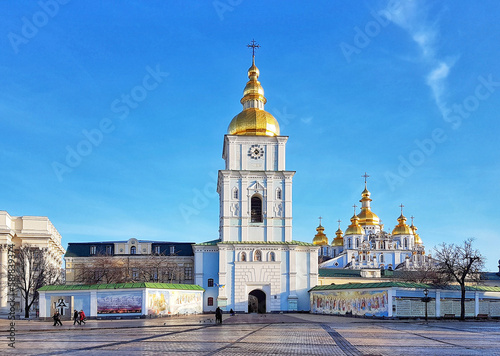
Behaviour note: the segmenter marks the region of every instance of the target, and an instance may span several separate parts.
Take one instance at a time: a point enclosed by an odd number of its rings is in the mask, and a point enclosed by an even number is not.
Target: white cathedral
[[[259,72],[253,55],[241,104],[244,109],[232,119],[225,136],[222,156],[225,161],[225,169],[219,171],[217,188],[220,199],[220,223],[218,240],[193,245],[195,264],[195,283],[205,288],[203,311],[213,311],[218,306],[227,311],[247,312],[306,311],[310,309],[308,290],[318,284],[318,254],[320,247],[313,244],[292,240],[292,180],[295,172],[286,170],[285,165],[287,136],[281,136],[278,122],[272,115],[264,110],[266,100],[262,86],[258,80]],[[254,43],[249,47],[256,47]]]
[[[403,214],[403,205],[401,205],[401,215],[397,218],[398,223],[390,234],[384,231],[384,226],[379,218],[371,209],[371,194],[367,188],[366,178],[368,177],[365,172],[365,188],[361,195],[361,210],[358,215],[355,210],[350,224],[344,234],[340,227],[340,221],[336,235],[330,246],[327,237],[324,233],[324,227],[320,224],[317,229],[317,233],[313,240],[313,245],[320,246],[319,257],[321,261],[319,268],[377,269],[386,269],[391,270],[400,269],[413,270],[430,263],[431,256],[425,256],[425,248],[413,222],[413,218],[410,226],[406,223],[407,219]]]

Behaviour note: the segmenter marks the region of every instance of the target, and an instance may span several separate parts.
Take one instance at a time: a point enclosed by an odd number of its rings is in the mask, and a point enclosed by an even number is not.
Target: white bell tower
[[[263,109],[266,102],[263,88],[258,80],[259,71],[255,64],[255,56],[253,56],[252,65],[248,71],[249,80],[246,85],[242,99],[243,111],[234,117],[224,138],[223,155],[225,162],[225,169],[219,171],[217,187],[220,199],[220,239],[224,242],[292,242],[292,179],[295,171],[285,171],[285,159],[287,136],[279,136],[279,123],[272,115]]]

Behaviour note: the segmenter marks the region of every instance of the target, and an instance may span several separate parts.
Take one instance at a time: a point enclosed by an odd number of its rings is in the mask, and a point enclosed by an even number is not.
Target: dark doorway
[[[266,313],[266,295],[263,291],[259,290],[254,290],[249,293],[248,298],[248,313]]]

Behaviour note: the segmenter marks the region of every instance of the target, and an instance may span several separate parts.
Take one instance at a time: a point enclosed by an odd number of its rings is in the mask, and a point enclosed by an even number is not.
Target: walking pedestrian
[[[215,315],[216,313],[216,324],[217,322],[221,324],[222,324],[222,311],[220,307],[217,307],[216,311]]]
[[[82,309],[79,314],[80,314],[80,326],[82,322],[84,325],[85,323],[86,317],[84,312]]]
[[[79,323],[77,324],[81,325],[79,312],[76,310],[74,310],[74,314],[73,315],[74,321],[73,325],[75,325],[75,323]]]
[[[54,325],[52,326],[57,326],[59,324],[61,327],[62,325],[62,323],[60,317],[59,311],[56,311],[53,316],[54,321]]]

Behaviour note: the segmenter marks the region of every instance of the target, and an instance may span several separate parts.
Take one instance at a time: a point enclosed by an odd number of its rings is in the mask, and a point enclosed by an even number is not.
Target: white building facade
[[[62,246],[61,241],[62,237],[48,218],[41,216],[12,216],[5,211],[0,211],[0,269],[3,273],[0,273],[0,314],[9,314],[10,304],[7,291],[8,285],[7,275],[9,259],[9,248],[14,251],[22,246],[29,245],[34,248],[46,249],[46,257],[48,258],[49,264],[58,269],[62,270],[63,256],[66,251]],[[15,303],[16,313],[20,313],[23,305],[18,294]]]
[[[310,310],[308,290],[317,284],[318,274],[317,256],[319,248],[311,244],[292,240],[292,179],[295,172],[286,170],[285,164],[287,136],[280,136],[279,125],[275,118],[264,110],[265,99],[263,89],[258,80],[259,74],[254,59],[248,73],[249,80],[246,85],[242,99],[243,111],[233,118],[224,137],[223,156],[226,169],[219,171],[217,188],[220,199],[220,216],[219,239],[193,246],[195,258],[195,283],[205,288],[204,311],[214,310],[218,306],[224,310],[240,312],[266,312]]]

